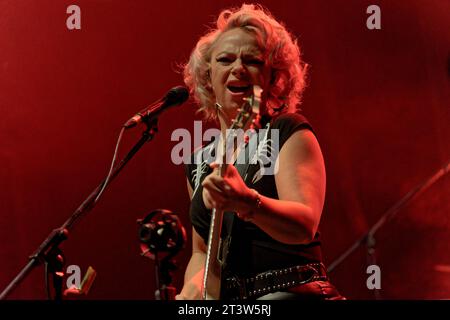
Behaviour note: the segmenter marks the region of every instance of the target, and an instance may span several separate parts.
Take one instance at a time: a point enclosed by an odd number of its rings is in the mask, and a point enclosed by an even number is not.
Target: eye
[[[223,64],[227,64],[232,62],[232,59],[231,58],[226,56],[221,56],[223,57],[219,57],[215,60],[218,62]]]
[[[251,58],[247,60],[247,64],[254,65],[264,65],[264,60],[257,58]]]

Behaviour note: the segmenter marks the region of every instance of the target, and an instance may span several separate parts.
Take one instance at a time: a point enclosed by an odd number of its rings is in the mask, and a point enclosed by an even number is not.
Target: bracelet
[[[262,203],[261,201],[260,194],[254,189],[250,189],[255,196],[255,200],[254,207],[253,209],[243,214],[238,212],[236,212],[237,216],[241,219],[247,222],[252,222],[254,217],[255,213],[256,210],[260,209]]]
[[[253,189],[251,189],[255,195],[256,199],[255,201],[255,205],[256,209],[260,209],[262,201],[261,203],[261,200],[260,195],[257,190]]]

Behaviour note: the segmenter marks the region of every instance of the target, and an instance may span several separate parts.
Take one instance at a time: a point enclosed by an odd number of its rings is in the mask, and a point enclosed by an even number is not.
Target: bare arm
[[[258,209],[256,205],[256,194],[245,185],[234,167],[229,166],[225,177],[221,178],[214,174],[210,175],[203,181],[205,205],[209,205],[227,210],[232,210],[238,212],[240,217],[250,220],[273,238],[281,242],[291,244],[305,244],[311,242],[318,228],[325,196],[325,171],[323,159],[320,147],[313,133],[308,130],[301,130],[294,133],[285,143],[280,151],[278,159],[279,169],[275,176],[275,180],[279,199],[273,199],[264,196],[260,196],[261,203]]]
[[[203,240],[199,234],[195,230],[192,226],[192,254],[189,262],[186,269],[184,279],[184,284],[182,289],[180,293],[176,297],[177,300],[192,300],[201,299],[201,291],[203,279],[205,261],[206,257],[206,246]],[[188,181],[188,190],[191,200],[193,191]]]
[[[313,133],[308,130],[300,130],[293,134],[286,142],[280,151],[279,158],[279,169],[275,176],[277,190],[280,200],[260,196],[261,204],[260,208],[254,215],[254,223],[267,233],[281,242],[298,244],[311,242],[318,228],[325,197],[325,186],[326,182],[324,162],[319,145]]]

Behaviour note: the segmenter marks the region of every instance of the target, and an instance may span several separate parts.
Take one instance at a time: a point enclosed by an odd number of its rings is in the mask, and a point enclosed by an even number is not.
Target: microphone
[[[169,90],[167,94],[162,98],[155,103],[145,108],[139,112],[134,116],[127,121],[124,125],[125,129],[131,128],[144,121],[157,117],[166,109],[170,107],[179,105],[183,103],[188,99],[189,95],[188,89],[182,86],[178,86]]]

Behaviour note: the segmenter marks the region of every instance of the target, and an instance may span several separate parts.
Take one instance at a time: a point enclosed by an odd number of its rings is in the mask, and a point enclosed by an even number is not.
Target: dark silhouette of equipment
[[[175,300],[176,288],[171,285],[172,281],[172,277],[171,273],[177,269],[176,263],[173,258],[182,250],[186,241],[186,232],[179,220],[177,215],[170,211],[165,209],[157,209],[148,214],[144,219],[138,219],[139,228],[138,235],[140,241],[141,255],[149,258],[155,261],[156,290],[155,295],[156,300]]]

